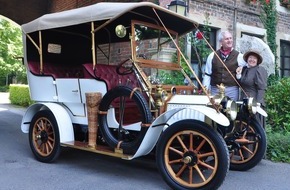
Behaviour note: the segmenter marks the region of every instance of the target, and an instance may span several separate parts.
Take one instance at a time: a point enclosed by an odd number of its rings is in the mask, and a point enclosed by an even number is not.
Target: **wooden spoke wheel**
[[[60,141],[58,128],[57,123],[53,114],[48,110],[43,110],[36,113],[31,122],[29,132],[29,140],[31,149],[37,159],[42,162],[51,162],[55,160],[58,156],[60,152]]]
[[[172,189],[217,189],[223,182],[229,168],[229,161],[228,150],[224,141],[220,135],[209,126],[202,122],[194,120],[184,120],[175,123],[167,128],[162,135],[157,146],[156,159],[158,168],[164,179]]]
[[[265,155],[267,143],[266,140],[266,135],[264,130],[257,121],[253,120],[247,126],[247,122],[243,121],[236,121],[233,133],[231,134],[235,134],[234,145],[232,149],[230,149],[230,169],[233,170],[243,171],[251,169],[259,163]]]

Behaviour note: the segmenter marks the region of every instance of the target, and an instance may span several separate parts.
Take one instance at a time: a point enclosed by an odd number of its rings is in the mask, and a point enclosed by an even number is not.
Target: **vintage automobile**
[[[180,74],[190,81],[186,68],[191,74],[195,74],[179,48],[179,38],[199,27],[197,22],[151,3],[143,2],[141,3],[100,3],[77,9],[45,15],[22,26],[24,49],[24,63],[26,67],[31,99],[36,102],[28,108],[23,118],[21,126],[22,131],[29,134],[29,144],[36,159],[42,162],[52,162],[58,157],[62,147],[69,147],[129,160],[150,154],[155,155],[157,166],[163,178],[172,189],[217,189],[223,182],[230,166],[234,169],[243,170],[253,167],[261,160],[265,152],[266,140],[264,131],[252,115],[257,112],[266,114],[252,98],[239,102],[234,102],[225,96],[221,83],[219,95],[210,96],[204,88],[204,95],[197,94],[197,87],[191,82],[187,85],[165,84],[165,77],[175,77]],[[185,66],[180,63],[182,58],[187,62]]]

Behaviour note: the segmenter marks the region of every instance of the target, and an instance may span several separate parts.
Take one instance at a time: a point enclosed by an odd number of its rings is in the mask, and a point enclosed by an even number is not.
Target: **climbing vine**
[[[274,0],[260,0],[261,6],[262,4],[262,9],[263,11],[260,17],[261,17],[261,20],[267,32],[267,42],[275,57],[275,75],[277,78],[279,74],[277,60],[277,53],[276,34],[277,22],[277,18],[276,1]]]

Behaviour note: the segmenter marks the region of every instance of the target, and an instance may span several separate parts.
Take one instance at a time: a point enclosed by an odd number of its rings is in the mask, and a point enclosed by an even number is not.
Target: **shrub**
[[[17,84],[19,85],[10,85],[9,89],[10,95],[9,100],[10,98],[11,104],[12,104],[26,107],[33,103],[31,99],[30,98],[29,90],[28,85],[21,85]]]
[[[268,88],[265,97],[268,115],[267,122],[271,127],[274,132],[280,131],[281,132],[286,132],[284,131],[290,132],[290,100],[289,96],[290,92],[290,78],[283,78],[279,81],[274,83],[270,86]]]
[[[8,92],[9,90],[9,86],[0,86],[0,92]]]
[[[267,127],[266,125],[268,142],[267,149],[267,159],[274,161],[286,162],[290,163],[290,122],[289,124],[290,118],[290,100],[289,96],[290,92],[290,78],[283,78],[279,80],[280,78],[273,76],[268,79],[268,88],[266,92],[265,98],[266,102],[268,116],[267,121]]]
[[[267,133],[267,139],[268,143],[267,148],[267,154],[266,152],[267,159],[269,159],[273,161],[286,162],[290,163],[290,137],[290,133],[274,132],[270,130]]]

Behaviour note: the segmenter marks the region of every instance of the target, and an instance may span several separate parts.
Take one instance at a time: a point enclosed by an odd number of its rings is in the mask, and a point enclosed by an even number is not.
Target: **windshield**
[[[173,62],[173,57],[172,55],[176,54],[176,49],[174,44],[172,40],[166,31],[160,29],[162,28],[154,25],[146,25],[143,23],[135,23],[133,29],[134,27],[134,34],[135,44],[134,49],[137,61],[139,59],[152,60],[156,61],[172,63]],[[174,40],[176,40],[178,35],[171,31],[171,35]]]
[[[175,46],[174,41],[177,42],[178,40],[178,36],[176,32],[170,30],[166,31],[161,27],[156,25],[134,21],[133,22],[133,28],[132,32],[133,44],[132,46],[133,50],[133,54],[137,63],[143,68],[143,70],[151,82],[151,83],[174,84],[183,84],[184,76],[181,72],[181,70],[179,54]],[[176,79],[177,77],[179,82],[170,80],[167,79],[172,77]],[[168,31],[170,34],[169,36]]]

